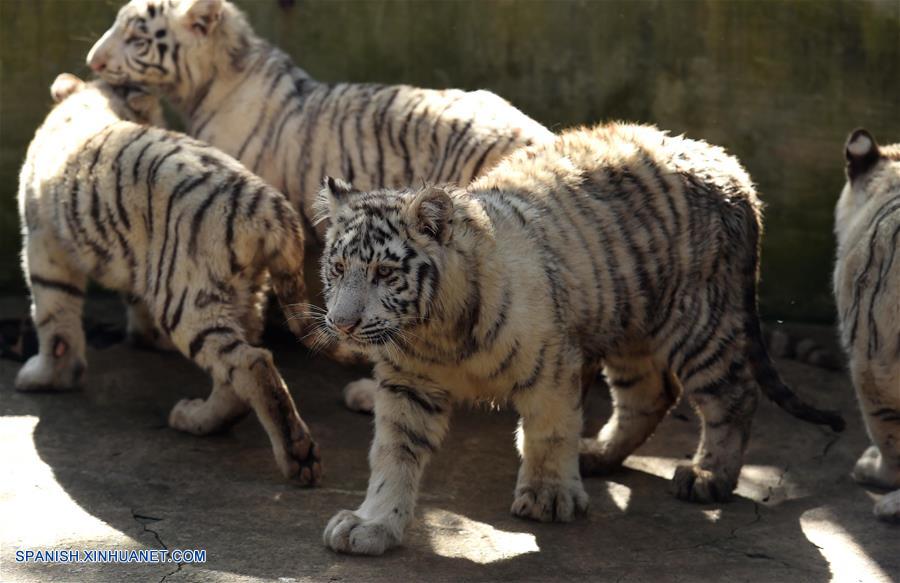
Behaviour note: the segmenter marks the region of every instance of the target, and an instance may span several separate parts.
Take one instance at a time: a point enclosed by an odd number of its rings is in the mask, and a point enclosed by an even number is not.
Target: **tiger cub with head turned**
[[[32,295],[32,313],[39,339],[39,354],[31,358],[19,372],[14,384],[19,390],[66,389],[80,384],[85,368],[85,342],[81,316],[87,279],[137,297],[177,348],[213,376],[213,390],[208,399],[182,400],[171,410],[169,425],[194,434],[208,434],[237,421],[252,407],[267,431],[281,472],[304,483],[314,483],[321,473],[317,448],[267,350],[254,346],[262,326],[259,299],[268,275],[277,298],[285,305],[306,301],[302,276],[303,240],[299,219],[287,200],[228,156],[189,137],[145,124],[160,121],[157,101],[146,94],[96,81],[88,83],[65,73],[54,82],[52,92],[58,102],[31,142],[20,177],[19,204],[24,239],[23,267]],[[293,332],[301,331],[295,319]]]
[[[130,0],[120,9],[115,22],[95,44],[86,59],[92,70],[111,83],[134,83],[162,93],[184,117],[189,133],[232,155],[291,199],[306,220],[312,221],[317,193],[324,175],[342,176],[363,188],[400,187],[424,181],[466,184],[519,146],[553,140],[553,133],[500,97],[488,91],[433,90],[401,85],[320,82],[295,65],[289,56],[258,36],[239,8],[227,0]],[[313,235],[323,236],[324,224]]]
[[[649,436],[683,391],[697,409],[704,428],[693,464],[679,467],[673,481],[678,497],[699,502],[727,499],[737,483],[759,387],[779,405],[800,418],[842,429],[841,417],[806,406],[782,383],[764,348],[757,311],[757,281],[762,206],[743,167],[722,149],[643,126],[614,124],[562,133],[553,143],[518,151],[465,190],[425,187],[419,190],[362,192],[330,179],[321,193],[321,210],[331,218],[322,265],[329,332],[367,348],[376,365],[375,435],[370,456],[372,472],[365,500],[356,511],[341,511],[328,523],[323,540],[335,551],[376,555],[399,543],[411,517],[423,468],[447,432],[451,407],[457,401],[511,402],[522,416],[517,439],[522,460],[511,510],[514,515],[545,521],[568,521],[589,505],[578,467],[590,474],[616,467]],[[582,384],[601,363],[605,365],[614,399],[614,413],[596,438],[580,442]]]
[[[860,128],[849,136],[845,149],[848,179],[836,207],[837,260],[834,275],[834,286],[842,343],[849,357],[851,374],[868,432],[873,444],[858,461],[852,475],[858,482],[893,489],[900,488],[900,144],[880,147],[869,132]],[[900,489],[882,497],[873,510],[877,517],[890,521],[900,521]]]

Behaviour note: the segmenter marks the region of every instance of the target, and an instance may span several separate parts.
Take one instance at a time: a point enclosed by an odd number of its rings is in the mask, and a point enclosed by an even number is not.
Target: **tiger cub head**
[[[341,180],[326,178],[317,201],[317,221],[330,220],[320,267],[327,310],[323,328],[328,335],[363,348],[368,348],[408,338],[403,332],[427,321],[436,304],[440,285],[449,285],[446,264],[448,244],[453,236],[454,201],[445,189],[431,186],[417,190],[361,192]]]
[[[900,182],[900,143],[881,147],[866,129],[857,129],[850,134],[845,145],[846,170],[847,180],[836,207],[835,218],[835,230],[840,241],[862,209],[868,202],[897,187]]]
[[[71,73],[62,73],[56,78],[51,86],[51,96],[56,104],[76,102],[92,113],[102,110],[109,110],[116,118],[140,123],[165,127],[164,115],[159,99],[143,90],[129,85],[113,86],[101,80],[86,82]]]
[[[178,95],[184,91],[190,93],[212,75],[221,57],[233,64],[239,63],[249,47],[246,33],[250,30],[241,12],[226,0],[132,0],[121,8],[114,23],[94,45],[87,56],[87,63],[94,72],[112,84],[131,83],[155,88]]]

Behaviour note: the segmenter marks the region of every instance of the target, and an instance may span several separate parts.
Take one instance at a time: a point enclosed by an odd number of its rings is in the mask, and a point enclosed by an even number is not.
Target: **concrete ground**
[[[90,351],[87,385],[84,391],[58,394],[19,394],[11,386],[18,363],[0,360],[0,581],[407,581],[580,580],[623,581],[887,581],[900,579],[900,527],[875,522],[870,511],[879,494],[856,486],[847,474],[867,443],[847,376],[784,360],[777,365],[796,391],[823,406],[844,410],[849,427],[842,435],[796,421],[766,401],[761,403],[735,501],[727,504],[702,506],[677,501],[667,491],[675,464],[690,457],[698,437],[696,418],[683,403],[665,420],[654,437],[609,478],[585,481],[592,505],[588,516],[568,525],[537,524],[513,518],[508,512],[518,464],[511,437],[516,423],[513,413],[467,408],[456,413],[449,438],[426,472],[417,517],[404,546],[380,558],[341,556],[327,550],[320,539],[325,524],[337,509],[354,508],[362,500],[368,476],[366,453],[371,434],[371,418],[345,410],[340,404],[340,387],[365,371],[345,369],[287,343],[276,347],[277,362],[325,455],[326,477],[322,487],[302,490],[281,480],[260,425],[252,416],[224,435],[198,439],[166,428],[167,411],[179,398],[205,396],[209,386],[204,374],[178,355],[141,352],[122,345]],[[27,549],[153,549],[206,549],[204,564],[63,564],[15,563],[15,551]],[[18,316],[21,302],[0,302],[0,319]],[[106,317],[120,310],[95,301],[93,311]],[[598,396],[600,407],[608,410],[608,395]]]

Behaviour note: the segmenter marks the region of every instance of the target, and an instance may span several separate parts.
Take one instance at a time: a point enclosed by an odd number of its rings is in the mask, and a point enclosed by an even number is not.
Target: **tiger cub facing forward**
[[[446,434],[453,402],[479,400],[513,403],[521,416],[517,442],[522,459],[511,510],[514,515],[545,521],[569,521],[589,504],[578,469],[591,474],[616,467],[649,436],[683,391],[698,411],[704,427],[693,464],[679,467],[673,480],[679,498],[703,502],[728,498],[737,482],[760,386],[779,405],[798,417],[842,429],[841,417],[805,406],[781,381],[763,346],[757,310],[758,251],[761,227],[760,204],[747,174],[735,159],[707,143],[669,136],[652,127],[614,124],[564,133],[554,143],[521,150],[463,191],[428,186],[416,191],[360,192],[331,179],[321,193],[321,210],[331,218],[322,265],[329,332],[366,347],[376,364],[375,435],[370,456],[372,472],[365,500],[356,511],[341,510],[327,525],[323,539],[333,550],[375,555],[400,542],[412,514],[423,468]],[[595,439],[580,441],[582,384],[602,362],[614,397],[614,413]]]
[[[85,83],[73,75],[59,75],[51,91],[59,103],[50,113],[30,145],[20,177],[19,206],[23,229],[23,267],[32,295],[32,313],[39,339],[39,352],[19,371],[15,384],[18,390],[65,389],[80,384],[85,368],[85,344],[81,315],[87,279],[138,298],[176,348],[211,374],[214,385],[209,399],[182,400],[170,411],[170,426],[195,434],[208,434],[237,421],[252,407],[267,431],[281,472],[304,483],[314,483],[320,475],[318,450],[267,350],[251,345],[262,326],[258,300],[269,276],[276,295],[284,305],[306,301],[302,276],[303,240],[298,217],[286,199],[225,154],[186,136],[136,122],[159,121],[157,103],[151,96],[100,82]],[[294,333],[301,332],[297,320],[292,320]]]
[[[851,375],[872,445],[858,461],[852,475],[858,482],[893,489],[900,488],[900,145],[879,146],[870,133],[861,129],[850,134],[846,147],[847,171],[848,179],[836,207],[837,260],[834,275],[834,287],[843,346],[849,357]],[[900,522],[900,489],[882,497],[873,511],[880,519]]]

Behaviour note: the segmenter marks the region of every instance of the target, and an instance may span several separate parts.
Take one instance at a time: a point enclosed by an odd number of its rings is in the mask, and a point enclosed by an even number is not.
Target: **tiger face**
[[[191,82],[192,62],[202,59],[214,31],[223,13],[224,5],[223,0],[133,0],[121,8],[113,25],[94,45],[87,56],[87,62],[93,71],[112,84],[131,83],[148,86],[177,85],[183,81]]]
[[[327,177],[318,202],[319,217],[331,219],[321,266],[324,296],[326,301],[325,333],[364,348],[385,344],[404,336],[404,331],[425,322],[436,300],[445,262],[445,247],[451,236],[453,204],[445,190],[429,186],[419,191],[383,191],[368,195],[355,190],[349,184]]]

